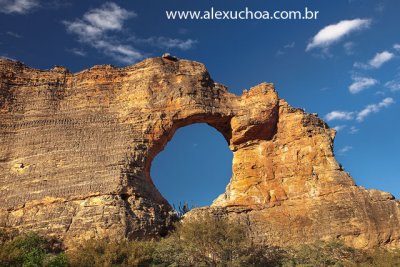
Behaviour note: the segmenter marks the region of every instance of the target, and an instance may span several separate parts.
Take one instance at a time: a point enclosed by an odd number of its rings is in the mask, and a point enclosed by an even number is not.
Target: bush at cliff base
[[[254,243],[246,227],[235,222],[213,218],[204,218],[177,224],[175,231],[165,238],[152,241],[128,241],[112,242],[106,239],[98,240],[89,240],[80,244],[64,253],[57,241],[32,233],[20,234],[0,231],[0,266],[49,267],[60,267],[123,266],[258,266],[307,267],[330,266],[377,266],[381,267],[400,266],[400,252],[381,249],[369,250],[358,250],[346,246],[342,243],[337,241],[327,242],[319,242],[286,248],[275,248]]]

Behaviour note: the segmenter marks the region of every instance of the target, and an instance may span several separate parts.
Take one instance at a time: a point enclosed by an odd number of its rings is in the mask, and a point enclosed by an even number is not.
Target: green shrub
[[[398,250],[390,251],[382,249],[373,249],[375,250],[371,250],[364,252],[363,257],[358,266],[367,267],[391,267],[395,267],[400,266],[400,251]]]
[[[332,242],[319,242],[290,248],[286,248],[287,254],[284,260],[281,262],[283,267],[309,267],[330,266],[359,267],[395,267],[400,266],[400,251],[391,251],[383,249],[365,250],[359,250],[349,247],[338,241],[334,241]]]
[[[271,262],[266,256],[269,248],[255,245],[248,236],[244,226],[224,219],[218,219],[209,217],[185,222],[177,225],[175,232],[165,239],[160,241],[154,254],[154,260],[155,264],[161,264],[168,266],[265,266]]]
[[[61,254],[49,254],[47,255],[45,261],[44,259],[43,266],[46,267],[67,267],[68,265],[68,260],[67,256],[63,253],[59,253]]]
[[[351,259],[356,257],[354,249],[347,247],[340,242],[317,242],[313,244],[302,245],[288,249],[288,257],[283,263],[283,267],[296,266],[312,267],[317,266],[346,266],[347,259]]]
[[[75,249],[68,252],[68,259],[69,265],[73,267],[110,266],[147,266],[151,264],[152,260],[152,255],[154,250],[155,244],[154,242],[137,241],[123,241],[119,243],[111,242],[105,238],[101,240],[88,240]]]
[[[104,267],[113,266],[222,266],[263,266],[302,267],[342,266],[347,267],[383,267],[400,266],[400,250],[390,251],[382,249],[368,250],[358,250],[349,247],[340,242],[319,242],[282,249],[275,248],[254,244],[249,236],[245,226],[228,220],[209,217],[197,220],[186,221],[177,225],[175,230],[169,236],[158,241],[130,241],[112,242],[106,239],[98,240],[89,240],[65,253],[60,250],[60,244],[32,233],[15,236],[15,233],[0,233],[0,266],[49,267],[83,267],[100,266]]]
[[[26,234],[3,240],[0,246],[0,266],[21,266],[28,267],[45,266],[58,267],[67,266],[66,258],[59,255],[55,255],[51,253],[51,246],[49,240],[46,239],[34,233],[28,233]]]

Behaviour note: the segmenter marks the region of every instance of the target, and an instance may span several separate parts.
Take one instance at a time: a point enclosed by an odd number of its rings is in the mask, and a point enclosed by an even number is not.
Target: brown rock
[[[217,198],[211,207],[196,209],[188,214],[187,218],[209,214],[228,217],[249,225],[256,239],[278,245],[285,245],[339,238],[356,247],[372,247],[380,245],[400,247],[400,215],[399,204],[390,194],[357,187],[351,177],[343,171],[335,159],[332,149],[335,132],[316,116],[291,107],[278,96],[271,84],[263,83],[238,96],[229,93],[225,86],[213,82],[203,64],[185,60],[171,60],[167,58],[153,58],[125,68],[102,65],[74,74],[59,66],[47,71],[32,69],[20,63],[0,59],[0,227],[30,230],[63,238],[67,243],[96,237],[129,238],[149,238],[165,234],[174,218],[171,208],[155,187],[149,175],[152,159],[162,150],[178,128],[195,123],[207,123],[222,133],[234,154],[232,178],[224,194]]]

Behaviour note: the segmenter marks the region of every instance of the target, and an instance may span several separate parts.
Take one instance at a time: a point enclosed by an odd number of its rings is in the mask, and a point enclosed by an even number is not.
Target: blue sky
[[[396,0],[340,0],[336,1],[310,0],[243,1],[221,0],[209,1],[205,0],[121,1],[0,0],[0,56],[19,60],[32,67],[48,69],[56,65],[62,65],[75,72],[99,64],[129,65],[147,57],[158,56],[167,51],[181,58],[196,60],[205,63],[214,80],[227,85],[232,92],[239,94],[245,89],[264,81],[274,83],[280,96],[294,106],[303,108],[309,112],[316,112],[327,121],[330,126],[338,129],[335,147],[337,159],[353,177],[358,185],[388,191],[400,198],[400,142],[398,137],[400,106],[400,2]],[[186,200],[197,205],[209,204],[218,194],[223,192],[231,174],[230,163],[232,155],[222,137],[214,129],[204,125],[194,125],[179,130],[165,150],[155,160],[151,174],[161,192],[173,203]],[[208,10],[212,7],[222,10],[241,10],[246,7],[255,10],[302,10],[306,7],[320,12],[317,20],[166,20],[165,10]]]

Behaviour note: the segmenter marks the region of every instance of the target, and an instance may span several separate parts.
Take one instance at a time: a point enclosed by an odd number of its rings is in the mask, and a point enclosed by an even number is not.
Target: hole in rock
[[[127,200],[129,199],[129,194],[120,194],[121,199],[126,201]]]
[[[167,201],[177,209],[182,206],[186,202],[190,208],[211,205],[213,201],[221,194],[225,192],[226,187],[232,175],[232,161],[233,155],[223,135],[211,126],[202,123],[200,124],[194,124],[178,129],[163,151],[158,154],[152,163],[151,170],[151,176],[153,181],[157,188]]]

